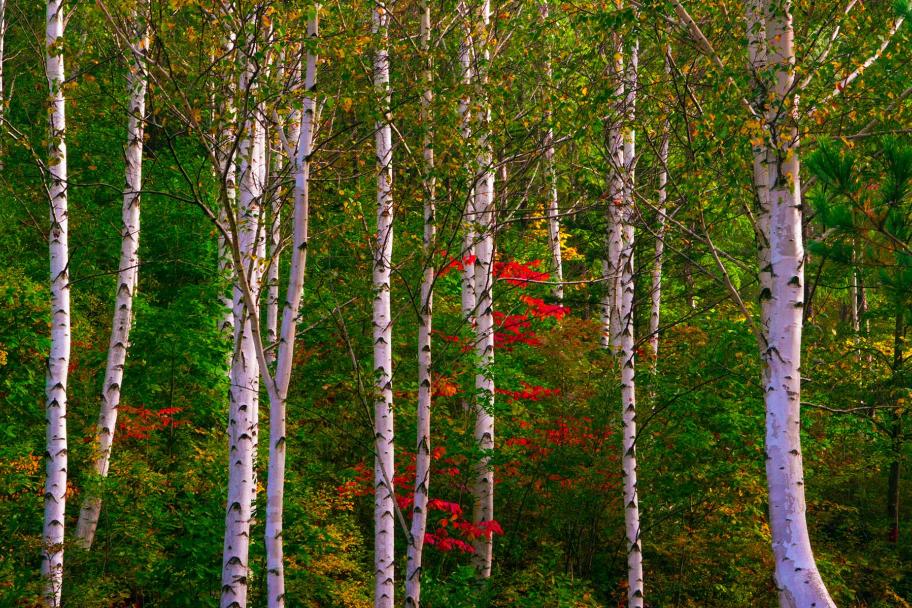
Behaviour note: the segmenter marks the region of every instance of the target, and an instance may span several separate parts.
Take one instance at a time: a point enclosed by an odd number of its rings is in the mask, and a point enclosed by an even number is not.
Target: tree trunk
[[[655,255],[653,264],[650,296],[651,304],[649,327],[649,351],[652,358],[652,372],[656,371],[658,361],[662,279],[664,249],[667,226],[667,197],[668,163],[670,132],[670,122],[667,116],[663,123],[658,162],[659,166],[657,199],[658,217],[658,225],[656,229]],[[669,76],[671,71],[670,58],[670,47],[665,48],[665,74]]]
[[[395,497],[393,485],[394,469],[394,439],[392,377],[392,323],[390,305],[390,281],[393,244],[393,220],[394,214],[390,94],[389,31],[389,6],[382,0],[376,0],[373,12],[373,33],[377,44],[373,66],[374,88],[384,116],[377,121],[375,139],[378,177],[377,182],[377,233],[374,255],[373,282],[374,295],[373,310],[374,369],[376,377],[375,418],[375,586],[374,608],[393,608],[395,587],[394,552]]]
[[[294,167],[295,172],[293,244],[285,303],[283,307],[281,329],[278,338],[274,388],[270,392],[270,434],[265,539],[267,562],[267,592],[269,608],[282,608],[285,604],[285,589],[282,539],[286,450],[286,404],[292,369],[296,329],[306,268],[309,233],[309,177],[315,127],[315,96],[318,57],[315,50],[309,50],[307,54],[304,85],[305,93]],[[307,35],[314,45],[319,36],[319,5],[315,5],[313,17],[308,23]]]
[[[422,108],[421,115],[424,134],[424,229],[423,252],[426,260],[420,294],[420,314],[418,338],[418,383],[416,471],[410,539],[407,554],[406,595],[406,608],[416,608],[420,607],[421,578],[424,538],[427,523],[431,458],[430,447],[431,443],[430,432],[432,392],[433,383],[431,374],[433,289],[435,277],[433,259],[436,235],[435,208],[436,180],[434,173],[435,167],[431,126],[431,110],[433,77],[430,50],[431,16],[429,5],[425,0],[422,6],[420,34],[421,48],[425,61],[424,79],[426,88],[422,96]]]
[[[48,188],[50,207],[50,226],[49,241],[51,306],[50,351],[47,363],[46,390],[47,442],[42,561],[41,571],[45,579],[44,602],[47,607],[56,608],[60,605],[63,576],[63,556],[65,502],[67,486],[67,438],[66,419],[67,383],[71,344],[70,325],[70,298],[68,237],[67,152],[65,140],[66,126],[65,116],[63,39],[64,29],[64,9],[62,0],[48,0],[46,15],[46,74],[49,87]]]
[[[258,312],[246,306],[241,282],[238,278],[234,294],[235,343],[230,374],[229,434],[229,475],[223,560],[221,608],[246,607],[250,571],[249,560],[250,531],[254,518],[256,491],[256,452],[258,440],[258,418],[260,369],[253,327],[258,321]],[[265,143],[260,108],[256,104],[247,120],[239,149],[241,160],[241,179],[237,226],[238,244],[242,265],[237,271],[245,274],[255,303],[258,299],[262,277],[262,263],[265,253],[265,237],[262,225],[262,191],[265,157]],[[252,97],[257,93],[251,81],[256,70],[251,64],[243,77],[239,90],[248,91]]]
[[[234,70],[229,70],[227,77],[229,81],[229,93],[223,101],[218,122],[220,129],[217,151],[219,178],[223,185],[229,208],[235,211],[237,198],[237,171],[236,154],[234,149],[237,135],[237,111],[234,104],[233,95],[235,91],[233,84]],[[223,315],[219,323],[220,331],[226,336],[233,334],[235,329],[235,321],[233,300],[229,292],[230,279],[232,272],[232,264],[229,244],[225,242],[224,235],[218,234],[218,269],[225,290],[220,298],[223,306]],[[224,52],[227,64],[232,65],[235,54],[236,36],[231,32],[224,43]],[[219,220],[224,226],[226,222],[226,208],[220,207]]]
[[[893,413],[893,421],[890,432],[892,460],[890,464],[887,498],[887,513],[890,524],[890,531],[888,537],[889,542],[895,543],[898,541],[900,526],[900,479],[902,459],[903,439],[902,416],[898,411]],[[897,378],[901,372],[904,361],[905,315],[904,305],[900,304],[896,312],[894,338],[892,372],[893,378]]]
[[[554,146],[553,116],[552,103],[553,78],[551,45],[550,39],[545,42],[546,54],[544,70],[545,74],[545,106],[543,119],[546,130],[543,144],[546,167],[546,176],[548,191],[548,200],[546,210],[548,225],[549,247],[551,254],[555,285],[553,293],[557,301],[562,301],[564,296],[560,224],[560,219],[557,175],[554,160],[555,151]],[[539,14],[546,33],[550,31],[549,21],[549,6],[547,0],[542,0],[539,4]]]
[[[149,44],[146,7],[142,6],[141,13],[135,16],[136,36],[132,44],[133,60],[128,74],[129,112],[125,158],[125,188],[123,194],[121,248],[113,322],[109,345],[96,439],[95,473],[102,478],[107,477],[118,411],[133,314],[132,306],[138,283],[139,265],[138,251],[140,232],[140,192],[142,188],[142,168],[144,137],[145,103],[147,80],[145,57]],[[84,500],[77,524],[77,540],[85,548],[90,548],[94,539],[102,504],[101,495],[88,494]]]
[[[767,206],[759,227],[766,241],[760,248],[762,338],[764,342],[761,352],[766,411],[766,463],[772,543],[776,564],[775,577],[782,608],[835,607],[816,566],[807,529],[803,466],[800,442],[800,375],[804,280],[804,257],[795,101],[794,96],[794,53],[790,0],[747,0],[749,35],[754,36],[761,20],[765,20],[765,45],[767,69],[760,74],[771,101],[764,113],[765,129],[758,152],[764,153],[767,175],[766,182],[755,180],[755,189],[769,189],[759,201]],[[763,158],[758,164],[755,151],[755,174],[762,172]]]
[[[626,69],[623,62],[623,46],[619,36],[616,41],[613,71],[618,83],[615,119],[622,127],[612,126],[609,132],[609,151],[612,167],[609,182],[609,241],[608,245],[609,287],[611,298],[611,344],[620,373],[622,406],[622,465],[628,571],[628,608],[643,608],[644,602],[642,552],[637,488],[635,358],[633,302],[634,298],[634,207],[633,196],[635,157],[635,135],[632,128],[635,110],[638,63],[638,43],[634,42]]]
[[[3,77],[4,73],[5,49],[6,20],[5,16],[6,10],[6,0],[0,0],[0,125],[3,125],[6,117],[6,101],[4,90],[4,81]],[[4,168],[5,143],[4,140],[4,130],[0,128],[0,171]]]
[[[493,413],[495,389],[493,375],[494,352],[493,277],[495,220],[493,152],[490,137],[490,109],[487,96],[487,70],[490,57],[490,1],[483,0],[477,24],[478,33],[474,43],[482,45],[481,52],[475,51],[477,69],[475,90],[479,103],[476,138],[477,168],[475,182],[474,205],[478,229],[474,275],[476,308],[476,355],[479,361],[475,384],[478,401],[475,408],[476,418],[474,436],[482,455],[477,463],[472,488],[473,500],[473,522],[477,525],[494,520],[494,478],[489,454],[494,450],[494,417]],[[480,578],[488,578],[491,573],[493,550],[493,535],[489,532],[474,541],[475,552],[474,561]]]
[[[469,170],[469,174],[473,176],[472,182],[468,190],[463,218],[463,245],[462,250],[463,266],[461,288],[461,309],[463,317],[469,326],[473,328],[476,306],[474,264],[471,260],[475,255],[476,235],[475,225],[477,221],[474,205],[475,193],[475,170]],[[457,7],[458,16],[463,22],[464,35],[460,45],[459,56],[462,73],[462,83],[465,91],[460,100],[459,109],[463,141],[469,148],[472,136],[472,121],[470,88],[474,79],[474,46],[469,12],[464,0],[460,0]],[[468,408],[468,403],[464,403],[464,407]]]

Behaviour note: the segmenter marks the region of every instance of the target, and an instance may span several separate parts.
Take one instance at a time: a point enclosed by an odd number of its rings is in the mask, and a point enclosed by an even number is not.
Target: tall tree
[[[131,54],[127,79],[129,99],[126,148],[125,153],[125,186],[123,194],[121,246],[113,322],[108,351],[96,438],[95,473],[103,479],[108,473],[126,360],[129,347],[129,336],[133,318],[133,299],[138,285],[139,271],[140,200],[145,123],[145,109],[148,78],[146,67],[146,56],[149,46],[147,7],[143,1],[135,12],[131,26],[133,37],[130,47]],[[78,521],[76,536],[85,549],[92,546],[102,505],[101,495],[88,494],[83,502]]]
[[[638,40],[631,45],[626,66],[624,60],[624,45],[619,34],[615,34],[614,54],[610,73],[615,82],[615,104],[608,130],[609,175],[608,180],[609,225],[608,244],[608,288],[610,296],[610,327],[611,345],[620,374],[622,410],[622,458],[623,498],[628,569],[627,590],[629,608],[642,608],[644,604],[641,532],[638,501],[636,444],[637,438],[634,320],[634,229],[635,209],[633,195],[635,158],[635,136],[633,124],[638,77]]]
[[[259,323],[257,305],[262,275],[262,261],[265,254],[265,237],[262,225],[263,166],[265,162],[265,138],[262,128],[262,108],[256,101],[258,67],[251,42],[248,49],[247,67],[242,75],[239,88],[253,100],[245,122],[238,151],[241,159],[239,200],[237,212],[237,245],[242,263],[235,268],[235,274],[245,274],[245,281],[237,276],[234,292],[234,351],[230,373],[229,428],[229,471],[225,537],[224,541],[221,604],[222,608],[246,607],[250,574],[249,559],[250,530],[254,515],[256,490],[255,465],[258,436],[258,413],[260,366],[257,356],[257,347],[253,325]],[[251,304],[245,296],[245,286],[254,298]]]
[[[476,313],[476,355],[478,362],[475,385],[477,398],[474,437],[481,455],[476,465],[473,486],[473,524],[478,525],[494,520],[494,477],[491,454],[494,448],[494,406],[495,388],[493,375],[494,353],[494,337],[493,296],[496,218],[495,211],[495,171],[491,137],[491,112],[487,88],[490,62],[490,46],[493,38],[490,21],[490,0],[482,0],[476,22],[474,43],[482,48],[475,50],[475,88],[478,109],[475,119],[475,138],[476,169],[473,201],[477,236],[474,274]],[[487,532],[475,540],[475,565],[481,578],[490,577],[493,557],[493,535]]]
[[[776,560],[775,577],[782,608],[826,607],[834,606],[817,568],[807,528],[803,465],[800,438],[801,348],[804,296],[804,256],[798,145],[794,34],[790,0],[746,0],[749,63],[757,85],[756,99],[764,104],[754,110],[761,113],[764,137],[754,143],[754,187],[757,192],[761,314],[761,353],[766,419],[766,467],[773,552]]]
[[[436,183],[433,138],[431,127],[431,104],[433,100],[433,64],[430,51],[432,21],[429,3],[424,0],[421,11],[420,40],[424,63],[423,78],[425,87],[421,100],[421,120],[423,132],[423,177],[424,217],[423,250],[425,262],[420,293],[418,343],[418,393],[416,433],[417,437],[415,483],[413,502],[413,511],[407,555],[406,590],[406,608],[418,608],[420,604],[421,580],[424,540],[427,524],[431,461],[431,409],[433,382],[431,371],[432,351],[433,294],[436,275],[433,260],[436,242]]]
[[[64,7],[62,0],[48,0],[46,7],[45,69],[49,87],[48,179],[48,192],[50,204],[49,254],[50,258],[51,328],[50,351],[47,364],[46,397],[47,434],[42,567],[42,573],[45,578],[45,605],[54,608],[60,606],[63,577],[65,506],[67,486],[67,426],[66,421],[67,385],[71,346],[70,323],[70,297],[68,231],[68,184],[64,84],[65,80],[63,51]]]
[[[264,367],[264,378],[270,400],[270,432],[265,539],[267,563],[267,591],[269,608],[280,608],[285,605],[285,591],[283,541],[283,518],[286,452],[286,404],[291,377],[298,316],[301,303],[306,266],[309,238],[310,178],[314,136],[316,128],[316,92],[318,56],[316,46],[319,35],[319,4],[314,4],[308,21],[304,83],[304,98],[293,165],[295,178],[294,195],[293,238],[288,282],[277,349],[274,381],[269,376],[268,369]],[[260,341],[258,355],[264,363],[263,345]]]
[[[373,83],[379,109],[375,129],[375,141],[377,176],[377,227],[373,267],[373,352],[376,388],[374,415],[375,433],[375,467],[374,476],[375,498],[374,520],[375,532],[375,608],[391,608],[394,604],[395,574],[394,534],[395,530],[394,457],[394,441],[392,375],[392,321],[390,303],[390,283],[393,242],[393,161],[390,86],[389,35],[390,8],[384,0],[376,0],[372,12],[372,30],[376,44],[373,61]]]

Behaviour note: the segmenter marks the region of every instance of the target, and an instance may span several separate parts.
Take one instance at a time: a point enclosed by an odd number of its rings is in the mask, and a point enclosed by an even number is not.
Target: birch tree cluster
[[[475,607],[899,607],[912,605],[911,423],[912,217],[912,4],[850,0],[622,0],[553,3],[549,0],[341,0],[333,3],[249,0],[0,1],[0,604],[49,608],[143,606],[450,608]]]

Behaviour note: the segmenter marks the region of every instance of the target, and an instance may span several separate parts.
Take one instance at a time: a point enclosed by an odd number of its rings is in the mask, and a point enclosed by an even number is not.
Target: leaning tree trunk
[[[776,563],[775,578],[782,608],[835,607],[819,574],[811,547],[807,526],[803,467],[800,439],[801,346],[804,287],[804,257],[798,151],[797,112],[794,83],[795,72],[794,36],[790,0],[748,0],[748,26],[756,30],[761,19],[765,21],[766,68],[761,74],[770,101],[763,117],[767,140],[762,144],[766,168],[766,183],[755,180],[755,188],[768,190],[759,200],[767,206],[763,218],[758,218],[762,235],[760,249],[762,342],[761,354],[766,411],[766,465],[772,545]],[[769,278],[763,276],[768,268]]]
[[[481,52],[475,52],[477,68],[475,89],[479,104],[476,135],[477,165],[474,198],[474,208],[478,230],[474,275],[476,302],[476,354],[478,361],[475,386],[477,396],[474,438],[482,454],[476,466],[472,492],[474,501],[473,512],[473,524],[478,525],[494,520],[494,477],[490,454],[494,448],[494,417],[493,413],[495,389],[493,375],[494,350],[493,289],[493,268],[495,249],[494,167],[490,128],[490,110],[487,93],[487,71],[490,58],[490,0],[483,0],[478,18],[478,32],[474,42],[483,46]],[[474,561],[480,577],[487,578],[491,573],[493,550],[493,534],[489,530],[474,541],[475,554]]]
[[[432,63],[430,52],[431,15],[428,3],[424,0],[422,7],[420,33],[421,49],[424,56],[425,66],[423,77],[426,87],[422,96],[421,115],[424,134],[424,230],[423,251],[425,259],[424,273],[420,293],[420,315],[418,337],[418,395],[416,433],[417,437],[415,484],[410,538],[407,553],[406,592],[406,608],[416,608],[420,606],[421,579],[424,538],[427,523],[431,459],[430,447],[431,443],[430,432],[432,391],[431,363],[432,359],[432,317],[435,270],[433,262],[436,235],[435,210],[436,183],[430,108],[433,98],[432,86],[433,82]]]
[[[270,387],[270,434],[265,537],[267,564],[267,595],[269,608],[282,608],[285,604],[285,588],[282,539],[286,450],[286,404],[291,375],[296,330],[306,268],[309,233],[309,178],[315,126],[315,96],[318,57],[314,49],[319,33],[319,5],[315,5],[313,17],[308,24],[307,34],[312,44],[308,46],[305,73],[305,94],[294,167],[295,171],[293,244],[291,255],[289,277],[277,348],[275,380]]]
[[[384,0],[376,0],[373,11],[372,28],[376,43],[373,67],[374,88],[382,110],[382,117],[375,125],[375,136],[377,171],[377,227],[373,273],[373,353],[376,378],[375,417],[375,581],[374,608],[391,608],[394,604],[395,578],[394,531],[395,503],[393,483],[394,471],[394,439],[392,377],[392,324],[390,304],[390,284],[393,243],[393,186],[389,45],[389,7]]]
[[[253,327],[258,318],[258,311],[249,309],[245,302],[242,283],[238,277],[234,292],[235,341],[230,374],[229,433],[229,473],[223,560],[221,600],[222,608],[246,607],[250,573],[249,560],[250,531],[254,515],[256,488],[255,467],[258,432],[259,379],[260,371]],[[261,204],[265,138],[261,132],[261,119],[259,108],[255,107],[246,121],[239,150],[241,161],[241,176],[239,206],[237,213],[237,244],[242,262],[235,272],[244,273],[255,303],[260,290],[265,243],[262,227],[262,213]],[[257,93],[250,81],[256,71],[249,65],[239,88],[252,96]]]
[[[129,111],[125,157],[125,186],[123,194],[121,246],[114,316],[109,345],[96,439],[95,474],[104,479],[108,473],[126,360],[129,347],[129,337],[133,314],[133,300],[138,284],[139,262],[138,252],[140,232],[140,193],[142,186],[142,167],[144,136],[145,104],[147,81],[145,58],[149,42],[146,24],[148,17],[144,9],[136,17],[136,38],[131,42],[132,62],[128,75]],[[102,504],[101,495],[89,492],[84,500],[77,524],[76,538],[84,548],[90,548],[95,536]]]
[[[46,16],[46,74],[49,86],[48,189],[50,204],[50,225],[49,242],[51,305],[51,340],[49,357],[47,363],[46,396],[47,434],[42,561],[41,571],[45,579],[44,602],[46,606],[56,608],[60,605],[63,577],[63,556],[65,502],[67,486],[67,440],[66,417],[67,382],[71,346],[70,325],[70,298],[68,237],[67,156],[65,137],[66,126],[65,115],[63,43],[64,25],[64,10],[62,0],[48,0]]]

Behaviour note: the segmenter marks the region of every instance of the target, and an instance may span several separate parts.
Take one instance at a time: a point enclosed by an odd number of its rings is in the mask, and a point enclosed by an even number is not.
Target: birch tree
[[[129,97],[127,135],[125,154],[125,185],[123,193],[121,245],[113,321],[109,344],[96,437],[94,472],[101,478],[107,477],[121,394],[125,364],[130,344],[129,336],[133,318],[133,299],[137,289],[139,276],[140,192],[142,188],[142,169],[145,123],[145,108],[148,77],[145,57],[149,47],[147,6],[143,2],[134,14],[133,24],[134,36],[130,48],[131,53],[127,84]],[[101,495],[88,494],[83,502],[78,521],[76,536],[83,547],[90,548],[94,539],[102,504]]]
[[[795,80],[794,32],[790,0],[748,0],[746,5],[750,64],[758,86],[757,98],[763,95],[766,102],[761,108],[763,135],[754,145],[754,183],[759,205],[758,221],[761,315],[761,353],[766,419],[766,466],[773,551],[776,559],[775,578],[781,607],[794,608],[835,606],[820,576],[811,547],[807,526],[803,468],[800,437],[801,347],[804,298],[804,262]]]
[[[306,268],[309,236],[310,184],[311,161],[316,123],[316,84],[318,59],[316,46],[319,35],[319,4],[311,8],[311,16],[308,21],[304,85],[304,97],[296,149],[293,163],[295,180],[294,193],[293,241],[285,302],[283,306],[281,328],[278,338],[275,379],[269,377],[268,368],[264,368],[264,377],[270,401],[270,432],[265,541],[267,562],[267,592],[269,608],[280,608],[285,605],[284,559],[282,539],[286,450],[286,405],[292,370],[296,330]],[[259,346],[260,360],[265,362],[262,341]]]
[[[539,16],[546,33],[544,73],[545,71],[545,104],[543,120],[545,125],[545,133],[543,145],[546,168],[545,173],[548,192],[547,196],[546,215],[548,223],[548,237],[553,271],[555,280],[554,295],[558,301],[562,301],[564,297],[560,218],[557,175],[554,158],[554,136],[552,99],[554,88],[550,34],[551,29],[549,5],[547,0],[542,0],[539,4]]]
[[[47,607],[56,608],[60,605],[63,580],[63,553],[67,475],[67,426],[66,422],[67,384],[71,345],[70,324],[70,297],[68,231],[68,186],[64,82],[65,78],[63,53],[64,7],[62,0],[48,0],[46,7],[45,71],[49,87],[48,182],[48,192],[50,204],[50,228],[49,239],[51,308],[50,351],[47,363],[46,398],[47,434],[42,561],[41,571],[45,579],[44,602]]]
[[[262,187],[265,139],[262,129],[262,114],[260,106],[255,103],[245,123],[238,150],[241,161],[240,193],[237,214],[237,242],[241,263],[234,272],[244,273],[246,281],[237,278],[234,292],[235,344],[230,373],[229,430],[229,478],[223,558],[221,608],[246,607],[249,576],[249,546],[256,492],[255,463],[258,434],[258,409],[260,368],[253,325],[259,319],[256,307],[262,275],[262,262],[265,252],[265,237],[262,225]],[[256,94],[256,67],[251,56],[238,88],[254,98]],[[253,310],[244,293],[244,282],[253,294]]]
[[[636,451],[637,429],[635,377],[635,349],[633,308],[634,290],[634,204],[633,197],[635,150],[635,135],[633,129],[634,108],[638,75],[638,42],[633,43],[626,68],[624,62],[624,48],[619,35],[615,33],[615,47],[611,76],[616,79],[615,104],[611,123],[608,128],[609,175],[608,182],[609,222],[608,247],[608,287],[610,298],[610,326],[611,346],[620,374],[622,409],[622,466],[624,511],[628,572],[628,608],[640,608],[644,607],[642,554],[637,485],[637,464]]]
[[[651,280],[650,301],[649,336],[648,340],[650,353],[652,357],[652,367],[654,372],[657,366],[660,337],[659,333],[661,313],[662,277],[665,240],[667,225],[667,198],[668,162],[670,131],[670,121],[667,114],[663,121],[658,153],[658,173],[657,208],[658,224],[656,228],[656,238],[654,259]],[[671,47],[666,47],[664,55],[664,71],[667,77],[671,71],[670,59]]]
[[[477,398],[474,437],[481,455],[476,467],[472,488],[473,500],[473,523],[480,524],[494,520],[494,484],[493,469],[490,463],[490,454],[494,448],[494,417],[493,413],[495,389],[493,375],[494,350],[493,287],[494,278],[493,271],[495,248],[494,236],[495,232],[494,167],[490,128],[491,113],[487,92],[491,37],[490,28],[490,1],[482,0],[476,28],[475,43],[482,46],[481,51],[476,50],[475,88],[478,108],[476,119],[476,172],[473,201],[477,229],[475,266],[474,270],[476,323],[476,355],[478,362],[475,385]],[[490,577],[493,554],[493,537],[491,533],[482,535],[475,540],[475,565],[481,578]]]
[[[433,135],[431,128],[431,104],[433,100],[433,65],[430,53],[431,15],[429,3],[425,0],[421,8],[420,38],[421,50],[424,56],[424,70],[422,76],[425,86],[421,100],[421,116],[423,132],[424,190],[424,218],[423,251],[425,262],[420,293],[420,313],[418,337],[418,394],[416,432],[417,437],[415,483],[410,539],[407,552],[406,593],[406,608],[418,608],[420,603],[422,564],[424,541],[427,524],[431,460],[431,407],[433,384],[431,372],[432,350],[433,292],[436,275],[433,262],[436,237],[435,203],[436,187]]]
[[[389,46],[389,6],[382,0],[377,0],[373,6],[372,29],[376,45],[373,61],[373,82],[377,101],[380,105],[380,116],[375,125],[375,142],[377,170],[377,228],[373,267],[373,353],[376,390],[374,414],[375,434],[375,467],[374,476],[375,498],[374,520],[375,532],[375,608],[390,608],[394,605],[395,573],[394,535],[395,529],[395,498],[393,486],[394,466],[394,444],[392,370],[392,321],[390,305],[390,283],[393,242],[393,184]]]

